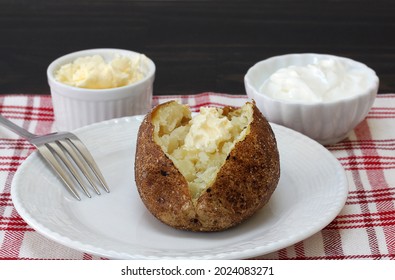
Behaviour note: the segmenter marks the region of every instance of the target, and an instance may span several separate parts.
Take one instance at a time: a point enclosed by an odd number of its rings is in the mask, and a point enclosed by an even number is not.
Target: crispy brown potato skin
[[[135,178],[138,191],[142,200],[150,212],[158,219],[169,226],[180,229],[195,231],[220,231],[235,226],[250,217],[268,202],[278,183],[280,175],[280,161],[275,136],[268,122],[254,104],[253,109],[253,120],[250,125],[250,132],[243,141],[238,142],[221,168],[213,185],[203,192],[194,206],[189,192],[187,181],[161,149],[159,145],[154,142],[154,127],[151,120],[157,109],[153,109],[145,118],[140,127],[137,140],[135,163]],[[237,109],[230,107],[225,107],[224,111]]]

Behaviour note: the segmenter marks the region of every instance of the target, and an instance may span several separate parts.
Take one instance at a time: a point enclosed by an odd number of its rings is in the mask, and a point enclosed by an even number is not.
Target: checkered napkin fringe
[[[395,259],[395,94],[379,95],[366,119],[342,142],[326,147],[340,162],[346,171],[349,183],[349,195],[345,206],[337,218],[321,231],[307,239],[289,247],[264,256],[256,257],[261,259]],[[13,207],[10,194],[11,181],[18,167],[34,149],[31,145],[3,127],[0,127],[0,259],[98,259],[98,257],[71,249],[56,243],[39,234],[26,224]],[[0,113],[10,120],[34,133],[41,134],[51,132],[54,119],[50,96],[26,95],[0,95]],[[248,98],[243,95],[232,95],[213,93],[201,93],[203,94],[180,96],[154,96],[153,105],[176,99],[190,106],[193,111],[197,111],[202,106],[242,105]]]

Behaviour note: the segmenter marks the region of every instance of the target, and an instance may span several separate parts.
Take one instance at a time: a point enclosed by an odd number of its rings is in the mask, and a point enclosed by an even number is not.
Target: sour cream
[[[259,89],[260,92],[276,99],[299,101],[309,103],[328,102],[345,98],[351,96],[359,94],[366,85],[367,74],[363,70],[350,68],[341,61],[334,59],[324,59],[305,66],[291,66],[279,69],[266,80]]]

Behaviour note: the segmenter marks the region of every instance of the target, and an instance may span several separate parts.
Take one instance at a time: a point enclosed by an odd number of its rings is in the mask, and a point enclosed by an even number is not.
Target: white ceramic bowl
[[[148,58],[143,66],[144,70],[144,78],[136,83],[116,88],[102,89],[88,89],[71,86],[60,82],[55,79],[55,72],[62,66],[75,60],[80,57],[96,55],[101,55],[105,61],[109,61],[113,59],[116,54],[132,58],[141,54],[128,50],[116,49],[89,49],[68,54],[57,59],[50,64],[47,70],[47,74],[48,82],[50,87],[55,117],[55,128],[59,131],[69,131],[93,123],[120,117],[145,114],[151,109],[153,90],[153,85],[156,68],[154,62]]]
[[[347,137],[348,133],[358,125],[367,115],[374,101],[378,91],[379,80],[375,72],[364,64],[347,58],[330,55],[310,53],[303,54],[290,54],[272,57],[268,59],[258,62],[249,69],[244,78],[246,92],[249,98],[255,100],[257,106],[269,121],[278,124],[282,125],[300,132],[306,135],[324,145],[337,143]],[[301,101],[287,100],[283,100],[271,97],[259,90],[264,81],[268,79],[272,74],[278,70],[292,65],[303,66],[314,63],[318,60],[330,58],[340,60],[349,69],[353,69],[357,68],[363,71],[367,74],[367,78],[365,82],[366,87],[357,94],[345,97],[339,100],[315,103],[305,103]]]

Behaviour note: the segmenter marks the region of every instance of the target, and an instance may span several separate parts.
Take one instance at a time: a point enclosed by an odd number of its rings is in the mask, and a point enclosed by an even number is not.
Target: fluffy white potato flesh
[[[211,108],[205,107],[201,108],[200,112],[192,118],[189,108],[176,102],[172,102],[158,110],[152,120],[154,127],[154,140],[162,149],[165,154],[172,160],[174,164],[187,181],[191,197],[195,201],[205,189],[211,186],[214,182],[218,172],[225,162],[226,159],[237,142],[242,141],[250,131],[249,125],[252,121],[253,111],[251,103],[247,103],[242,107],[238,109],[225,111],[220,108]]]

